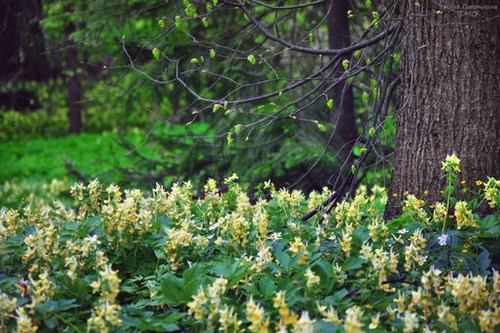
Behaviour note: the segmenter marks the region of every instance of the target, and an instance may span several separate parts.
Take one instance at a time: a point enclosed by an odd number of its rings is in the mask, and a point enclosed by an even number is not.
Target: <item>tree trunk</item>
[[[42,17],[42,8],[41,1],[37,0],[2,0],[0,4],[0,83],[17,80],[26,80],[43,81],[48,79],[50,74],[50,69],[45,52],[45,39],[40,24]]]
[[[489,176],[498,177],[500,170],[500,146],[498,142],[500,131],[500,41],[499,7],[496,0],[475,1],[471,0],[441,0],[439,5],[437,1],[407,1],[408,11],[402,54],[401,75],[402,82],[401,107],[397,112],[397,135],[392,186],[386,211],[386,219],[400,213],[399,202],[407,191],[430,202],[438,200],[444,184],[440,162],[449,154],[455,153],[462,160],[460,178],[466,181],[466,186],[474,187],[476,180]]]
[[[82,129],[82,109],[83,91],[79,73],[78,54],[76,48],[71,44],[67,46],[66,55],[66,64],[68,91],[68,115],[69,125],[68,129],[70,133],[80,133]],[[75,28],[71,25],[67,28],[67,34],[68,38]]]
[[[336,113],[331,120],[336,126],[337,136],[339,140],[339,147],[346,151],[345,156],[350,156],[351,150],[357,137],[356,132],[355,113],[352,87],[346,80],[342,80],[328,91],[329,98],[333,99]],[[344,48],[351,45],[349,23],[347,13],[350,8],[349,1],[341,0],[332,0],[329,5],[330,9],[327,19],[329,49],[335,49]],[[330,76],[335,80],[343,75],[344,71],[340,63],[334,69]]]

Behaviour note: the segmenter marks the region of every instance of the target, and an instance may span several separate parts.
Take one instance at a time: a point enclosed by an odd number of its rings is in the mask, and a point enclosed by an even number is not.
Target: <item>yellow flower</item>
[[[194,315],[195,319],[202,319],[203,317],[203,306],[208,303],[207,302],[207,298],[203,288],[200,288],[200,289],[196,295],[194,296],[192,301],[187,303],[188,309],[188,314],[193,315]]]
[[[484,184],[485,198],[488,201],[491,208],[496,208],[494,207],[500,206],[500,180],[496,180],[495,178],[489,177],[488,176],[488,181]]]
[[[377,315],[372,317],[371,319],[371,323],[369,325],[369,329],[374,329],[378,327],[379,323],[380,313],[377,313]]]
[[[9,299],[8,295],[1,292],[0,293],[0,321],[1,323],[3,318],[8,318],[15,309],[17,304],[17,302],[16,298],[10,299]]]
[[[404,333],[409,333],[413,332],[418,329],[419,325],[417,314],[409,311],[405,311],[403,318],[404,328]]]
[[[226,304],[223,309],[219,311],[219,322],[221,326],[222,331],[225,332],[238,332],[240,326],[242,322],[238,320],[237,313],[234,312],[234,308],[232,307],[228,307]],[[232,330],[229,329],[232,328]]]
[[[314,320],[311,320],[307,311],[303,311],[300,318],[296,324],[295,325],[292,332],[301,333],[313,333],[315,332],[314,327]]]
[[[438,318],[452,328],[452,329],[457,330],[458,328],[456,320],[456,317],[452,314],[450,310],[451,310],[450,307],[442,303],[438,308]]]
[[[254,302],[253,298],[252,296],[246,305],[247,318],[250,322],[249,330],[252,332],[261,333],[267,332],[269,325],[269,317],[264,321],[264,309],[260,306]]]
[[[457,223],[457,228],[460,229],[465,226],[469,226],[474,227],[476,226],[476,222],[472,212],[471,210],[467,209],[467,205],[465,201],[460,201],[456,203],[455,208],[455,215]]]
[[[346,310],[346,317],[344,327],[347,333],[362,333],[363,331],[362,327],[364,326],[362,322],[361,321],[363,314],[363,312],[359,306],[354,306]]]
[[[310,288],[315,285],[320,283],[320,277],[314,274],[310,268],[308,268],[305,273],[306,280],[306,284],[308,288]]]
[[[31,318],[27,314],[25,309],[21,307],[16,311],[17,315],[16,319],[17,323],[17,328],[15,332],[18,333],[36,333],[38,329],[38,328],[33,322]]]
[[[286,302],[285,297],[285,291],[278,291],[273,298],[274,307],[278,309],[279,309],[279,313],[281,317],[281,320],[285,326],[288,325],[294,325],[296,324],[298,320],[298,316],[292,312],[290,310]]]
[[[442,170],[446,170],[447,172],[452,171],[456,173],[460,172],[460,159],[454,154],[450,155],[447,155],[444,162],[442,162]]]
[[[297,255],[300,251],[301,252],[305,251],[306,247],[306,246],[302,241],[300,237],[295,237],[293,242],[291,242],[289,243],[290,247],[290,251],[293,255]]]
[[[482,332],[494,332],[496,327],[499,323],[498,319],[494,318],[492,314],[491,310],[481,310],[480,313],[479,318],[479,322],[481,329]]]

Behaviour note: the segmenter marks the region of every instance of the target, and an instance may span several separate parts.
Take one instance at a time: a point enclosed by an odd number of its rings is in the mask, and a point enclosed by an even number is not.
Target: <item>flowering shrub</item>
[[[492,207],[498,204],[499,182],[491,178],[485,182],[482,197],[470,202],[454,200],[451,190],[445,202],[434,203],[433,210],[416,197],[409,195],[403,204],[403,215],[386,222],[381,217],[386,198],[383,189],[375,188],[369,191],[361,186],[353,200],[338,203],[330,213],[304,221],[300,217],[329,196],[328,190],[307,197],[297,191],[276,190],[270,182],[263,186],[271,195],[271,199],[258,198],[253,205],[232,176],[225,181],[228,190],[221,194],[214,180],[207,181],[203,198],[195,198],[190,183],[176,184],[169,192],[159,186],[150,193],[121,189],[114,185],[105,187],[96,180],[87,185],[77,184],[70,189],[75,205],[68,207],[57,201],[43,205],[2,210],[0,216],[0,331],[35,332],[69,331],[80,332],[146,331],[229,332],[382,332],[386,331],[413,332],[471,331],[494,332],[500,323],[500,278],[493,260],[500,229],[498,213],[484,217],[474,213],[483,197]],[[459,161],[451,158],[444,167],[449,174],[459,171]]]

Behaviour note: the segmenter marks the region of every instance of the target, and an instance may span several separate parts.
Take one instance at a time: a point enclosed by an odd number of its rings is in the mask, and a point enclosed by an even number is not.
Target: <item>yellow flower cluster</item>
[[[301,202],[303,202],[305,198],[302,192],[297,190],[290,192],[285,189],[281,189],[278,191],[271,189],[272,196],[276,199],[280,207],[283,209],[284,213],[289,214],[294,217],[300,216],[299,210]]]
[[[177,261],[178,251],[181,247],[189,247],[194,239],[194,235],[187,231],[187,227],[182,228],[184,229],[178,229],[170,228],[166,230],[167,234],[167,239],[164,245],[165,250],[167,255],[167,258],[171,264],[171,266],[174,270],[178,269],[179,265]],[[189,225],[185,224],[184,226]]]
[[[268,263],[273,262],[273,256],[271,251],[271,247],[270,247],[264,243],[266,242],[258,241],[257,242],[258,252],[256,256],[255,257],[255,264],[251,267],[258,272],[262,271],[264,267],[264,265]]]
[[[441,223],[446,220],[447,214],[447,208],[446,204],[440,202],[436,202],[434,205],[434,208],[432,220],[437,223]]]
[[[470,311],[472,314],[477,315],[481,304],[486,300],[488,300],[489,293],[488,291],[485,277],[468,275],[469,276],[459,275],[449,280],[449,286],[451,289],[451,293],[459,305],[459,310],[463,312]],[[496,302],[493,298],[491,301]]]
[[[2,249],[4,244],[3,240],[10,236],[15,235],[18,229],[18,228],[22,226],[21,222],[21,218],[19,214],[16,210],[3,208],[0,211],[0,249]]]
[[[228,305],[224,305],[224,306],[219,312],[219,316],[220,330],[225,333],[234,332],[239,332],[242,321],[238,319],[237,312],[236,314],[233,307],[228,307]]]
[[[424,255],[425,249],[426,241],[421,232],[421,230],[416,230],[409,239],[410,244],[405,247],[405,262],[404,266],[407,271],[409,271],[415,267],[422,266],[425,262],[428,257]]]
[[[8,295],[0,291],[0,327],[4,326],[4,321],[11,317],[16,307],[17,301],[17,299],[15,298],[10,299]]]
[[[455,208],[455,216],[457,223],[457,228],[460,229],[463,227],[470,226],[468,227],[473,227],[477,226],[475,219],[473,215],[472,211],[467,208],[467,203],[463,201],[460,201],[456,203]]]
[[[403,203],[403,212],[415,212],[416,214],[415,218],[419,221],[426,222],[428,221],[428,217],[424,209],[422,208],[424,204],[424,201],[415,197],[415,196],[410,194],[409,196],[408,194],[406,199]]]
[[[67,269],[67,275],[72,279],[76,279],[79,272],[83,272],[88,268],[84,260],[96,256],[95,268],[102,268],[107,261],[104,257],[104,253],[98,249],[101,243],[96,235],[86,237],[82,240],[69,240],[66,242],[66,246],[63,252],[65,262],[65,266]],[[101,257],[101,260],[97,260]]]
[[[298,315],[291,311],[285,299],[286,291],[278,291],[273,298],[273,302],[274,308],[278,309],[280,317],[279,321],[276,325],[276,331],[285,330],[288,325],[292,325],[292,326],[296,325],[298,321]]]
[[[34,279],[30,276],[29,278],[32,286],[31,291],[32,302],[28,305],[31,310],[33,312],[37,304],[49,300],[53,296],[55,289],[55,284],[49,279],[49,275],[47,271],[42,272],[44,273],[39,274],[38,279]]]
[[[237,211],[223,217],[219,218],[218,223],[221,232],[225,237],[227,241],[230,246],[236,249],[240,249],[245,247],[249,241],[248,239],[248,235],[250,231],[250,227],[251,223],[247,217],[241,214],[245,211],[240,207],[243,211]]]
[[[378,279],[378,286],[381,290],[390,291],[394,290],[390,285],[382,283],[387,279],[389,273],[397,273],[398,259],[397,255],[393,252],[391,247],[388,252],[384,248],[380,248],[373,250],[371,244],[365,243],[362,247],[360,253],[362,258],[368,261],[371,265],[372,271],[375,272]]]
[[[205,288],[201,287],[196,295],[194,295],[191,301],[187,303],[188,311],[189,314],[194,316],[195,319],[205,321],[207,322],[209,327],[212,328],[218,321],[221,317],[221,311],[225,317],[224,321],[230,321],[231,317],[233,320],[235,316],[231,316],[228,308],[223,308],[221,305],[222,302],[221,297],[226,292],[228,280],[223,278],[217,278],[211,285]]]
[[[491,177],[488,177],[488,181],[484,183],[484,186],[485,198],[488,202],[491,208],[499,207],[500,205],[500,180],[497,180]]]
[[[99,279],[91,283],[94,293],[99,292],[100,296],[94,308],[90,317],[87,322],[88,331],[93,331],[105,333],[109,332],[112,327],[117,327],[122,323],[119,317],[120,305],[116,303],[116,298],[119,292],[119,286],[121,281],[118,276],[116,271],[112,270],[111,265],[105,265],[103,270],[99,271]]]
[[[460,172],[460,160],[455,153],[451,155],[447,155],[445,159],[446,160],[442,162],[441,161],[442,165],[441,169],[446,171],[447,172],[451,172],[456,173]]]
[[[327,306],[323,306],[318,303],[317,304],[318,312],[320,313],[323,318],[321,319],[324,321],[336,324],[340,324],[343,322],[342,321],[339,317],[337,311],[331,306],[330,306],[327,311]]]
[[[16,315],[17,327],[15,333],[36,333],[38,330],[38,326],[34,324],[32,320],[27,313],[25,307],[21,307],[16,310],[17,317]]]
[[[246,310],[247,318],[250,323],[249,330],[254,333],[264,333],[268,332],[269,328],[270,320],[268,316],[266,319],[264,312],[264,308],[256,303],[254,301],[252,296],[246,304]]]
[[[500,305],[497,295],[500,285],[498,272],[494,271],[490,287],[489,288],[485,277],[460,274],[456,277],[451,276],[441,277],[441,271],[431,267],[428,271],[423,273],[421,280],[422,286],[415,290],[403,292],[398,292],[398,296],[394,301],[397,306],[396,310],[402,318],[404,325],[403,331],[408,333],[418,331],[421,327],[422,318],[427,322],[431,321],[431,317],[439,319],[454,330],[458,329],[457,319],[461,318],[466,315],[472,315],[481,328],[481,332],[494,332],[496,327],[500,324]],[[392,306],[387,309],[388,314],[392,312]],[[457,303],[457,307],[451,305]]]
[[[314,191],[309,194],[308,206],[308,210],[310,210],[314,209],[318,207],[332,194],[330,190],[326,187],[324,187],[321,192]]]
[[[354,305],[356,306],[351,307],[346,310],[346,317],[344,325],[344,327],[347,333],[362,333],[364,324],[362,322],[363,313],[362,309],[358,306]]]
[[[376,242],[377,241],[387,238],[389,236],[389,232],[388,228],[386,224],[382,219],[378,218],[374,218],[370,223],[368,226],[368,231],[369,229],[371,239]]]
[[[136,235],[140,236],[145,234],[151,228],[151,219],[152,215],[149,206],[149,201],[145,199],[139,190],[125,190],[123,200],[120,190],[115,186],[111,186],[106,190],[110,196],[104,201],[101,211],[101,219],[102,223],[110,237],[111,242],[126,243],[132,239],[137,240]]]
[[[342,250],[345,254],[348,257],[351,250],[352,234],[354,230],[354,228],[351,224],[347,224],[345,227],[344,232],[343,230],[341,238],[339,241]]]
[[[301,315],[295,326],[293,327],[292,332],[295,333],[313,333],[316,331],[314,326],[315,320],[311,319],[309,315],[308,311],[302,311]]]
[[[308,268],[305,273],[306,283],[307,287],[310,288],[320,283],[320,277],[313,272],[310,268]]]
[[[55,224],[51,222],[44,225],[40,224],[37,226],[35,231],[24,239],[24,243],[27,245],[27,249],[22,258],[23,262],[26,263],[34,261],[30,268],[30,272],[36,272],[44,268],[48,268],[52,260],[53,256],[58,255],[60,250],[59,247],[59,231]]]

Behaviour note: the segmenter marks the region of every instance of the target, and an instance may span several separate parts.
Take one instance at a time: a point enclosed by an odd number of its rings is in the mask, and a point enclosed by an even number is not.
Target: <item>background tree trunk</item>
[[[342,80],[328,92],[329,98],[333,99],[335,108],[334,107],[335,116],[331,120],[336,126],[337,136],[339,140],[339,149],[342,148],[346,151],[345,157],[349,156],[352,148],[357,137],[356,128],[354,102],[352,87],[346,80]],[[341,0],[332,0],[330,4],[330,11],[327,18],[328,30],[328,41],[330,49],[334,49],[345,48],[351,44],[349,24],[347,13],[350,8],[349,1]],[[344,72],[341,63],[332,70],[331,77],[335,79],[342,76]]]
[[[438,199],[444,184],[440,163],[447,154],[455,153],[461,160],[461,179],[466,181],[467,186],[473,187],[476,180],[491,176],[498,178],[500,170],[500,146],[498,141],[500,132],[500,31],[498,2],[494,0],[473,1],[469,0],[445,0],[429,2],[423,1],[417,4],[413,1],[407,1],[408,13],[405,29],[401,73],[402,82],[401,107],[397,112],[397,131],[393,178],[386,214],[387,219],[399,212],[399,203],[405,190],[431,202]]]
[[[40,23],[42,16],[41,0],[1,0],[0,5],[0,85],[5,85],[10,82],[15,83],[25,81],[47,81],[51,74],[51,69],[45,53],[45,38]],[[19,89],[15,84],[0,92],[0,108],[11,109],[25,112],[34,110],[40,107],[36,92],[25,88]]]
[[[70,133],[80,133],[82,130],[82,107],[83,93],[79,70],[78,55],[77,50],[71,41],[66,50],[66,64],[68,91],[68,116],[69,124],[68,129]],[[66,34],[69,39],[71,34],[76,30],[72,23],[67,27]]]

